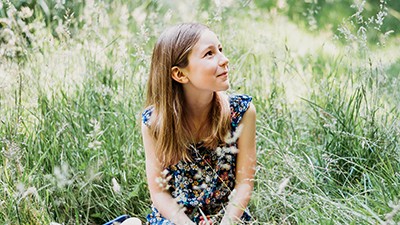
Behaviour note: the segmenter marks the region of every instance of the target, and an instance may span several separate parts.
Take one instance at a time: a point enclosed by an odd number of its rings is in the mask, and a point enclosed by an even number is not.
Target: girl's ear
[[[187,77],[179,67],[175,66],[173,67],[172,67],[171,71],[172,71],[171,75],[174,80],[178,82],[183,84],[188,82],[189,81]]]

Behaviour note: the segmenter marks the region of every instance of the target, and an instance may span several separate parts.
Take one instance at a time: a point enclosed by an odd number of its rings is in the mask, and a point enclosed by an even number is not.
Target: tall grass
[[[250,210],[256,219],[255,224],[397,224],[400,220],[400,160],[399,135],[400,131],[398,98],[399,52],[395,50],[396,39],[387,39],[385,45],[372,48],[368,42],[356,33],[348,40],[341,30],[337,37],[343,37],[344,46],[333,40],[335,34],[322,29],[320,35],[308,33],[289,21],[286,16],[272,10],[266,11],[247,1],[229,3],[202,1],[191,4],[196,10],[193,14],[187,2],[175,7],[174,2],[88,2],[79,5],[76,17],[58,21],[60,36],[44,24],[50,22],[38,12],[30,21],[8,15],[8,20],[27,22],[11,23],[10,27],[20,39],[15,44],[15,54],[2,55],[0,66],[0,147],[1,151],[0,184],[0,224],[100,224],[120,214],[136,215],[143,220],[151,207],[145,179],[143,146],[141,141],[140,122],[151,49],[155,39],[166,26],[177,22],[195,20],[209,24],[219,36],[230,59],[232,92],[252,94],[258,112],[257,127],[258,163],[254,194],[250,204]],[[37,28],[31,31],[32,39],[27,38],[19,28],[33,25]]]

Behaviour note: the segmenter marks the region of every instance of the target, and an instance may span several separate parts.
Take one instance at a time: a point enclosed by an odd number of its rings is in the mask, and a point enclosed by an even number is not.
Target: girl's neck
[[[185,101],[185,109],[190,120],[203,120],[207,117],[212,105],[213,100],[214,96],[214,93],[212,93],[208,95],[207,94],[203,94],[195,96],[186,96]]]
[[[214,94],[208,95],[210,96],[204,95],[200,95],[196,97],[192,98],[186,98],[185,103],[186,118],[191,132],[192,139],[192,143],[197,143],[205,138],[209,135],[209,129],[210,125],[209,118],[209,113],[211,109],[213,101]]]

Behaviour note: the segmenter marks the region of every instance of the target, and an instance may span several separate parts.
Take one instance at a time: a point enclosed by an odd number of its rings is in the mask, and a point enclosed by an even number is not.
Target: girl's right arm
[[[184,210],[176,201],[166,189],[157,182],[162,175],[163,168],[157,157],[155,153],[155,142],[154,138],[150,135],[148,126],[142,123],[142,133],[145,152],[146,162],[146,173],[149,190],[151,199],[155,208],[159,211],[162,216],[167,219],[178,225],[183,224],[181,225],[195,224],[184,212]]]

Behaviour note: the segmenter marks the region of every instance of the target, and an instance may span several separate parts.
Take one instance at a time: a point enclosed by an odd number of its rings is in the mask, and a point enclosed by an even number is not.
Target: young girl
[[[256,116],[255,108],[251,102],[251,97],[244,95],[235,95],[227,96],[223,93],[229,88],[229,62],[222,51],[222,45],[215,34],[206,26],[194,23],[176,25],[164,31],[159,38],[153,51],[147,94],[147,106],[142,116],[142,130],[146,160],[146,172],[151,199],[153,203],[152,211],[147,217],[147,224],[231,224],[250,221],[251,217],[246,208],[252,194],[256,162],[255,126]]]

